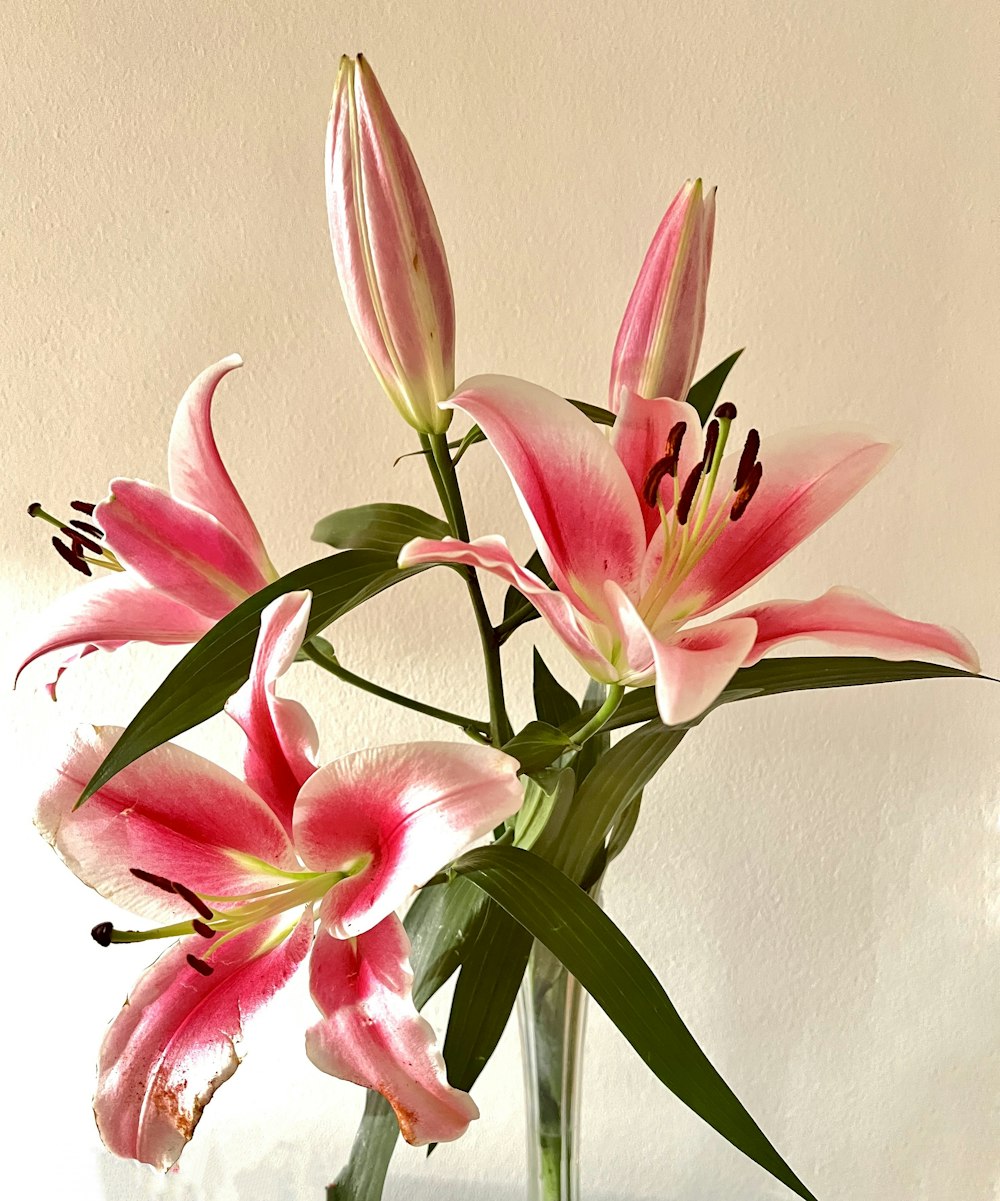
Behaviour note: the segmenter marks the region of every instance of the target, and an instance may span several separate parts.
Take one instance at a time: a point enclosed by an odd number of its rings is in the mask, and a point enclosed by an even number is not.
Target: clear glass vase
[[[517,1002],[524,1074],[527,1141],[528,1201],[579,1201],[578,1142],[584,1032],[587,996],[579,984],[543,946],[535,943]]]

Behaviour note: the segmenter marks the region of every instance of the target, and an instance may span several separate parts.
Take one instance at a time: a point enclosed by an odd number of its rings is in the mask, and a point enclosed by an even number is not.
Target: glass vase
[[[579,1201],[579,1123],[584,1031],[587,994],[555,957],[536,941],[517,1002],[524,1074],[527,1141],[528,1201]]]

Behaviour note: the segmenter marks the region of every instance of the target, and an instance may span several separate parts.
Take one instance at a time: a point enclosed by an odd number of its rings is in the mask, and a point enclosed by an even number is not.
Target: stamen
[[[100,945],[104,947],[110,946],[112,940],[113,924],[109,921],[104,921],[94,926],[91,931],[91,937]]]
[[[715,411],[715,417],[722,421],[728,421],[732,422],[737,416],[737,410],[734,404],[730,402],[722,402]]]
[[[174,883],[167,878],[136,868],[130,868],[129,871],[135,877],[163,891],[172,893],[176,891]]]
[[[217,932],[199,919],[192,919],[192,926],[194,931],[202,937],[210,939],[214,937]]]
[[[684,485],[676,510],[677,521],[682,526],[686,524],[689,516],[693,500],[704,469],[704,461],[699,461],[691,471]]]
[[[760,448],[760,437],[757,429],[751,429],[748,434],[734,481],[734,491],[739,491],[746,482],[755,461]]]
[[[642,486],[642,496],[647,505],[651,508],[655,508],[658,502],[660,484],[664,478],[673,474],[670,469],[672,465],[667,457],[663,456],[654,463],[647,474]]]
[[[76,500],[69,503],[70,507],[76,511],[84,513],[91,517],[94,513],[96,508],[96,504]]]
[[[90,568],[80,555],[60,541],[57,537],[52,537],[52,544],[63,559],[72,567],[76,570],[89,577],[92,573]]]
[[[706,432],[706,438],[703,459],[703,470],[708,471],[712,464],[715,453],[720,431],[720,426],[718,421],[713,419],[708,426]]]
[[[61,531],[65,536],[73,540],[74,549],[81,545],[93,553],[100,555],[103,554],[103,549],[100,544],[83,534],[68,526],[61,526]]]
[[[90,534],[97,538],[103,538],[104,532],[100,527],[84,521],[76,519],[72,519],[69,524],[76,529],[78,529]]]
[[[184,885],[175,881],[172,885],[173,890],[193,907],[204,918],[210,920],[215,917],[214,911],[195,893]]]
[[[672,462],[673,468],[670,475],[676,475],[677,466],[681,447],[687,426],[686,421],[678,421],[671,429],[665,445],[664,457]]]
[[[211,965],[200,959],[192,954],[188,954],[186,957],[187,962],[191,967],[202,975],[207,977],[213,973],[214,969]]]
[[[751,469],[748,477],[740,489],[730,511],[730,520],[737,522],[746,510],[760,483],[762,476],[762,464],[757,461]]]

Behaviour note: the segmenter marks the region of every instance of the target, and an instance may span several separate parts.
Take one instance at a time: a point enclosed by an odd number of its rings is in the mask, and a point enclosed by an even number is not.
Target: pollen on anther
[[[696,490],[703,472],[704,462],[700,460],[691,471],[683,487],[677,506],[676,512],[677,520],[680,525],[686,525]]]
[[[84,513],[88,515],[93,515],[96,508],[95,504],[78,500],[70,502],[70,506],[73,510]]]
[[[68,526],[64,526],[59,529],[65,536],[73,540],[73,548],[79,554],[79,547],[82,546],[94,553],[99,555],[103,554],[103,549],[100,545],[84,534]]]
[[[718,420],[713,419],[709,424],[706,431],[705,447],[703,457],[703,464],[706,471],[710,469],[715,453],[718,442],[720,427]]]
[[[747,478],[737,494],[734,502],[730,511],[730,520],[737,521],[742,517],[759,486],[762,476],[762,466],[761,462],[756,462],[751,469]]]
[[[192,919],[192,929],[203,938],[213,938],[217,932],[204,922],[199,919]]]
[[[189,904],[203,917],[210,920],[215,916],[214,911],[195,893],[184,885],[175,881],[172,884],[172,889]]]
[[[214,968],[203,960],[189,953],[186,957],[187,964],[203,976],[209,976],[213,973]]]
[[[104,532],[101,528],[88,522],[77,519],[71,519],[69,524],[76,529],[92,535],[97,538],[104,538]]]
[[[72,549],[60,541],[57,537],[53,536],[51,540],[53,545],[61,557],[73,568],[88,577],[92,575],[91,569],[85,561]]]
[[[110,946],[112,940],[113,924],[109,921],[104,921],[94,926],[91,931],[91,936],[93,940],[103,947]]]
[[[730,402],[722,402],[715,411],[715,417],[722,421],[733,421],[737,415],[737,410],[735,405]]]
[[[166,878],[138,868],[130,868],[129,870],[132,875],[138,879],[166,892],[175,892],[175,887],[173,882]]]
[[[663,456],[654,463],[647,474],[642,486],[642,496],[649,508],[655,508],[658,501],[660,484],[665,477],[674,474],[671,470],[671,462],[667,456]]]
[[[733,485],[734,491],[739,491],[748,478],[760,448],[760,437],[757,429],[751,429],[748,434],[737,470]]]

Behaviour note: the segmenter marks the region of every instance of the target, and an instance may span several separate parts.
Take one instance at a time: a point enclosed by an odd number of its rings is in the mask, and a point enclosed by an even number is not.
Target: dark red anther
[[[660,484],[665,477],[672,474],[670,461],[666,455],[656,461],[650,469],[646,476],[642,486],[642,495],[645,502],[650,508],[655,508],[658,502]]]
[[[757,429],[751,429],[748,434],[734,481],[734,491],[739,491],[746,482],[753,467],[760,448],[760,437]]]
[[[203,917],[210,920],[215,916],[214,911],[199,897],[191,890],[181,883],[174,881],[172,885],[173,890],[193,907]]]
[[[671,475],[675,477],[679,458],[679,454],[687,426],[686,421],[678,421],[670,430],[665,444],[664,457],[672,463]]]
[[[92,503],[76,500],[69,503],[73,510],[84,513],[88,515],[93,515],[97,506]]]
[[[60,527],[62,533],[73,541],[74,548],[79,554],[78,547],[82,546],[94,553],[98,555],[103,555],[103,548],[97,543],[90,538],[76,530],[68,526]]]
[[[63,559],[72,567],[76,570],[87,576],[91,576],[92,573],[87,563],[73,550],[60,541],[57,537],[53,536],[52,540],[52,544]]]
[[[721,421],[733,421],[737,415],[737,411],[735,405],[730,402],[722,402],[715,411],[715,416]]]
[[[715,453],[718,441],[720,429],[719,422],[713,419],[707,427],[704,453],[703,458],[703,468],[706,472],[710,469]]]
[[[683,487],[676,509],[677,519],[680,525],[685,525],[688,519],[693,499],[703,472],[704,465],[703,461],[699,461],[691,471]]]
[[[762,466],[761,462],[756,462],[750,470],[748,477],[737,494],[730,512],[730,521],[738,521],[745,511],[758,488],[762,477]]]
[[[176,891],[173,882],[166,878],[137,868],[130,868],[129,870],[132,875],[138,879],[166,892],[172,893]]]
[[[199,919],[192,919],[192,926],[195,932],[204,938],[212,939],[217,932]]]
[[[73,518],[70,522],[70,526],[77,530],[81,530],[98,538],[104,538],[104,532],[100,527],[84,521]]]
[[[91,937],[101,946],[106,947],[110,945],[112,940],[113,924],[109,921],[104,921],[94,926],[91,931]]]
[[[203,976],[210,976],[214,970],[212,966],[192,954],[186,956],[187,963],[195,970]]]

